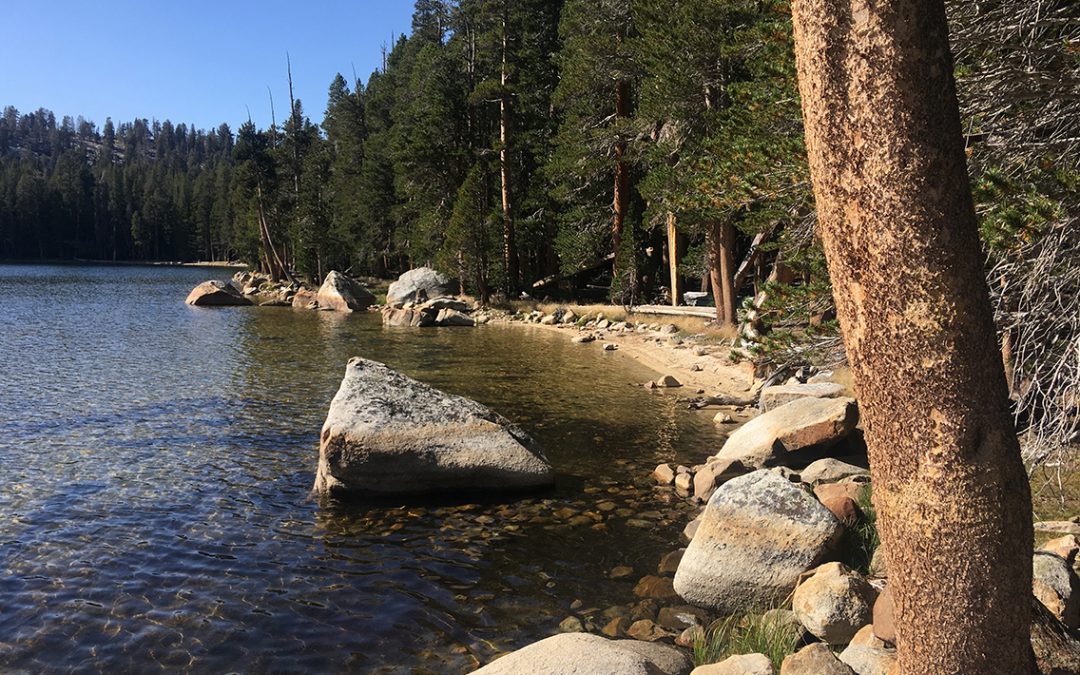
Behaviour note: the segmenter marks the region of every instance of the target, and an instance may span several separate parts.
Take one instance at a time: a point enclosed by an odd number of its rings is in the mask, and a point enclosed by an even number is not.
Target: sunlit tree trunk
[[[671,295],[671,302],[672,306],[678,306],[680,297],[678,266],[678,239],[676,221],[676,215],[672,212],[668,212],[667,217],[667,235],[668,257],[670,279]]]
[[[614,149],[615,168],[614,175],[612,241],[615,258],[613,265],[613,278],[617,278],[619,257],[626,213],[629,205],[630,189],[630,169],[628,164],[624,159],[627,148],[626,142],[620,138],[615,144]],[[616,84],[615,99],[616,120],[629,118],[631,109],[630,92],[630,84],[625,80],[620,80]]]
[[[512,298],[516,297],[519,280],[519,264],[516,245],[514,221],[512,217],[510,151],[509,147],[510,105],[508,83],[509,74],[508,51],[508,5],[504,2],[503,9],[501,44],[501,66],[500,77],[501,89],[499,102],[500,110],[500,170],[503,225],[503,253],[507,295]]]
[[[874,493],[895,602],[899,671],[907,675],[956,674],[1012,675],[1032,672],[1032,651],[1029,643],[1032,539],[1030,493],[1009,413],[1004,373],[996,342],[965,158],[942,0],[890,0],[878,3],[793,0],[796,52],[808,151],[822,237],[868,442]]]

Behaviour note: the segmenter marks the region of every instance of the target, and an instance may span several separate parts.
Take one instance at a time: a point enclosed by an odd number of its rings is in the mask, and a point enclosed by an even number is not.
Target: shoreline
[[[706,394],[731,397],[750,396],[761,383],[754,375],[754,365],[748,361],[734,363],[727,358],[731,347],[698,342],[685,335],[675,335],[683,341],[679,345],[669,339],[671,335],[652,330],[617,330],[580,327],[574,324],[560,324],[550,325],[524,321],[504,317],[493,320],[495,324],[541,329],[566,335],[568,339],[589,334],[597,336],[594,341],[580,344],[581,348],[603,351],[605,344],[616,344],[616,353],[622,353],[660,376],[671,375],[682,384],[675,390],[687,390],[687,394],[702,389]],[[645,323],[635,321],[635,326]]]

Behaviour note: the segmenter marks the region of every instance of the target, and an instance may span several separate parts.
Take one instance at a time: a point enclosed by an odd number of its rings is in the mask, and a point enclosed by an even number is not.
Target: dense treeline
[[[167,122],[106,123],[103,129],[41,110],[23,115],[8,107],[0,126],[0,258],[197,259],[244,258],[279,276],[293,271],[318,278],[331,267],[382,275],[420,264],[435,264],[459,279],[466,290],[486,298],[497,292],[512,296],[541,279],[540,293],[556,293],[563,278],[598,282],[620,300],[654,297],[668,282],[668,247],[681,255],[692,290],[712,281],[727,321],[735,317],[735,265],[755,233],[809,216],[786,6],[781,2],[633,2],[566,0],[419,0],[410,36],[399,39],[366,83],[334,78],[322,123],[316,126],[292,98],[287,119],[264,130],[245,122],[234,135],[226,125],[209,132]]]
[[[410,35],[399,38],[366,82],[334,77],[321,123],[314,123],[290,91],[288,115],[265,130],[246,124],[205,131],[166,121],[96,125],[43,111],[21,114],[9,107],[0,120],[0,258],[244,259],[279,277],[299,273],[318,280],[331,267],[383,276],[423,263],[441,267],[477,296],[595,292],[626,303],[711,288],[720,320],[733,324],[740,310],[757,332],[782,326],[794,314],[827,331],[832,310],[827,277],[815,233],[793,59],[790,11],[784,0],[417,0]],[[1062,109],[1031,104],[1046,98],[1068,100],[1062,93],[1020,88],[1013,107],[998,64],[1032,61],[1016,50],[1001,56],[992,20],[1003,34],[1024,25],[1025,2],[957,3],[954,37],[977,190],[987,244],[1007,252],[1075,214],[1076,171],[1052,140],[1073,135]],[[1053,20],[1031,48],[1040,54],[1038,82],[1075,81],[1076,43],[1068,33],[1069,3],[1060,2],[1036,18]],[[1058,111],[1054,120],[1036,120],[1039,111]]]

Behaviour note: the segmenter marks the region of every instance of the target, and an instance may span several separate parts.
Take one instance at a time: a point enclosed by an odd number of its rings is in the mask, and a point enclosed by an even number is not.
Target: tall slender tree
[[[944,6],[941,0],[894,0],[890,2],[837,4],[819,0],[794,0],[793,10],[799,79],[815,198],[837,306],[866,428],[874,490],[895,602],[899,671],[911,675],[950,673],[1017,674],[1033,672],[1030,633],[1032,527],[1029,489],[1009,411],[1003,367],[999,359],[967,173]]]

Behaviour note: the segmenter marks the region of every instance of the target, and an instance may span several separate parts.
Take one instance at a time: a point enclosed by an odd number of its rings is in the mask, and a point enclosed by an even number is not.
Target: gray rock
[[[185,300],[186,304],[196,306],[247,306],[253,303],[245,297],[231,284],[217,280],[210,280],[200,284],[191,291]]]
[[[765,412],[802,398],[836,398],[844,395],[845,389],[842,385],[833,383],[800,384],[788,384],[765,387],[761,392],[759,403],[760,409]]]
[[[317,296],[316,292],[305,288],[301,288],[293,295],[291,303],[293,308],[300,309],[308,309],[310,310],[318,308]]]
[[[479,489],[490,490],[529,489],[549,486],[554,482],[552,468],[533,440],[522,430],[493,411],[472,400],[439,391],[376,362],[354,357],[349,361],[344,378],[331,406],[322,430],[318,471],[314,490],[320,494],[411,494],[438,491]]]
[[[811,633],[828,644],[835,645],[848,644],[857,632],[873,620],[872,610],[877,593],[862,576],[838,562],[824,564],[808,579],[796,589],[792,602],[792,608],[802,625]]]
[[[750,466],[760,467],[784,463],[792,459],[792,454],[804,449],[828,447],[847,437],[855,427],[858,418],[856,401],[849,398],[825,399],[803,398],[776,408],[753,419],[732,433],[716,457],[720,459],[737,459]]]
[[[696,501],[705,502],[712,494],[716,488],[732,478],[745,474],[749,471],[739,460],[715,460],[709,462],[697,471],[694,476],[693,493]]]
[[[823,643],[814,643],[803,648],[797,652],[786,657],[782,663],[780,675],[853,675],[852,669],[844,663]]]
[[[693,540],[701,524],[702,516],[699,516],[690,521],[684,528],[682,535],[684,541],[689,542]]]
[[[670,464],[665,463],[657,466],[652,474],[653,479],[660,485],[670,485],[674,482],[675,476],[675,472]]]
[[[729,481],[715,491],[704,509],[699,526],[680,563],[674,582],[675,591],[689,603],[728,614],[775,604],[792,592],[801,574],[819,564],[836,548],[843,534],[843,526],[804,486],[792,482],[772,471],[758,471]]]
[[[1033,590],[1035,597],[1063,623],[1071,628],[1080,627],[1080,581],[1075,572],[1065,559],[1058,555],[1038,550],[1033,557]]]
[[[857,645],[850,645],[841,652],[839,659],[857,675],[889,675],[896,661],[895,649],[879,648]]]
[[[432,309],[437,311],[441,310],[448,309],[460,312],[468,312],[471,308],[468,302],[455,298],[447,296],[433,299],[423,303],[423,307]]]
[[[389,327],[427,327],[435,325],[437,315],[434,310],[426,309],[405,309],[387,308],[382,311],[383,325]]]
[[[387,295],[387,304],[393,306],[399,306],[410,300],[418,300],[423,301],[449,295],[449,280],[437,271],[426,267],[420,267],[404,273],[394,282],[390,284]]]
[[[506,655],[475,672],[479,675],[535,675],[541,673],[545,675],[684,675],[692,670],[692,662],[688,654],[668,645],[632,640],[609,640],[600,636],[581,633],[568,633],[547,638]]]
[[[459,326],[460,327],[472,327],[476,325],[474,320],[467,315],[457,310],[447,308],[439,311],[435,321],[435,325],[443,327]]]
[[[337,271],[331,271],[326,277],[317,294],[317,301],[320,308],[335,311],[343,311],[348,312],[365,310],[371,305],[375,303],[375,297],[365,288],[354,280]]]
[[[852,477],[865,477],[868,481],[870,474],[868,469],[854,465],[832,458],[824,458],[811,463],[799,472],[802,481],[814,486],[825,483],[833,483]]]
[[[775,669],[769,659],[765,655],[757,653],[731,656],[717,663],[700,666],[691,671],[691,675],[775,675]]]

